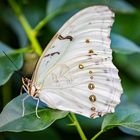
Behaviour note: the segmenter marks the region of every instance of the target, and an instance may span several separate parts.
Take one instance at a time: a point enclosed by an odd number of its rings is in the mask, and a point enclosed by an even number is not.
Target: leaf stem
[[[78,121],[74,113],[70,113],[71,117],[71,121],[73,121],[73,123],[77,129],[78,132],[82,140],[87,140],[87,139]]]
[[[101,130],[95,135],[93,135],[95,136],[90,139],[93,140],[94,140],[101,135],[101,134],[105,131]]]
[[[36,38],[36,37],[33,30],[26,19],[22,13],[21,9],[20,8],[17,3],[13,0],[8,0],[9,4],[10,5],[12,9],[15,13],[23,27],[32,45],[32,47],[37,54],[40,55],[42,54],[42,49],[37,39]]]
[[[15,48],[14,53],[18,53],[16,54],[20,53],[33,52],[33,49],[28,47],[23,47],[25,48],[16,49]]]

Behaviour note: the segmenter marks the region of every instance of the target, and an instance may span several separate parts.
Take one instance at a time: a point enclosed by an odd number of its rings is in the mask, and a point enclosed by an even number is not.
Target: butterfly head
[[[27,78],[23,77],[22,76],[22,80],[23,86],[26,92],[33,97],[37,97],[37,92],[38,94],[37,90],[38,91],[36,87],[34,86],[36,85],[33,85],[31,80]]]

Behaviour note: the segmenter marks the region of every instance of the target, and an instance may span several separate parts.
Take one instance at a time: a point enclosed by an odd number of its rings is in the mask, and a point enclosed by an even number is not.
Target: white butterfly
[[[88,117],[95,118],[103,115],[107,113],[114,112],[114,109],[120,101],[120,97],[122,93],[122,88],[121,86],[117,68],[113,65],[112,60],[112,51],[110,47],[110,33],[111,27],[114,21],[114,13],[106,6],[93,6],[82,10],[69,19],[56,34],[50,42],[44,51],[37,65],[31,80],[24,78],[23,79],[24,88],[31,96],[39,101],[40,100],[45,103],[51,108],[56,109],[73,112]]]

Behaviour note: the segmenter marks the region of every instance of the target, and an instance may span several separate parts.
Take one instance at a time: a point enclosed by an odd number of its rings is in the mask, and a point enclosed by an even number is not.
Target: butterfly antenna
[[[13,65],[16,69],[15,70],[21,77],[25,77],[24,76],[21,72],[18,71],[18,67],[16,65],[8,55],[2,50],[2,51],[9,60]]]

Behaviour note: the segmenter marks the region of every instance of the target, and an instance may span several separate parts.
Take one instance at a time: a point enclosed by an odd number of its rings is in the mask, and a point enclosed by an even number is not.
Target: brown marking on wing
[[[60,52],[53,52],[55,53],[51,53],[44,56],[45,57],[52,56],[56,54],[60,55]]]
[[[68,36],[64,37],[61,35],[59,35],[58,38],[59,39],[61,40],[68,39],[71,41],[73,40],[73,37],[72,36]]]
[[[51,55],[49,54],[48,54],[43,57],[47,57]]]
[[[56,54],[60,55],[60,52],[56,52],[49,54],[52,56]]]

